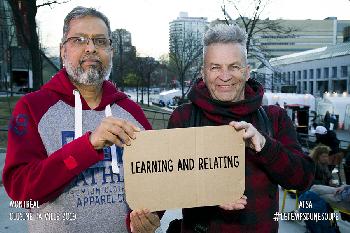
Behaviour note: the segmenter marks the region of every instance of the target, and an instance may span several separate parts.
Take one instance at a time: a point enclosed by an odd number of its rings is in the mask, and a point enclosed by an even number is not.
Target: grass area
[[[12,109],[13,109],[16,103],[20,97],[19,96],[15,96],[13,97],[0,97],[0,152],[6,148],[7,144],[7,133],[8,123],[11,116]]]

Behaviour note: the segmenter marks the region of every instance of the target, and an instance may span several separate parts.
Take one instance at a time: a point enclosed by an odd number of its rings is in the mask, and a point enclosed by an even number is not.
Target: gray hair
[[[213,44],[220,43],[237,43],[241,45],[243,58],[244,62],[247,62],[247,52],[246,48],[247,38],[247,34],[243,29],[236,25],[218,24],[209,28],[206,32],[203,39],[203,59],[204,59],[207,49],[207,47]]]
[[[65,40],[70,29],[70,23],[72,20],[88,16],[96,17],[101,19],[102,20],[103,20],[107,27],[108,31],[108,35],[110,38],[111,34],[110,23],[107,17],[102,13],[93,8],[88,8],[80,6],[77,6],[79,7],[75,7],[71,12],[69,12],[65,18],[64,22],[63,31],[63,35],[62,42]]]

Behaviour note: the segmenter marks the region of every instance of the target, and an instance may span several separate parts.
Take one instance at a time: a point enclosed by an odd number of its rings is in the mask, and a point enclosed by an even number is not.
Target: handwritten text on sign
[[[144,131],[137,134],[137,139],[133,141],[131,146],[125,147],[124,152],[124,167],[126,199],[132,209],[148,208],[153,211],[177,208],[185,208],[216,205],[230,203],[240,198],[244,191],[245,170],[244,143],[242,136],[242,132],[238,132],[230,126],[210,126],[193,128]]]

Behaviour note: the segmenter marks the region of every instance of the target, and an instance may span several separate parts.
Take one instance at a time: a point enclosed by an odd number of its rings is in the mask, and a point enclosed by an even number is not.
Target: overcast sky
[[[112,31],[118,28],[124,28],[131,32],[132,42],[136,48],[138,53],[144,56],[152,56],[156,58],[168,52],[168,46],[169,22],[177,18],[180,11],[188,12],[190,17],[207,17],[209,21],[219,18],[223,20],[223,15],[220,7],[224,0],[71,0],[70,2],[60,5],[40,7],[37,14],[37,21],[40,28],[40,36],[44,46],[49,49],[51,55],[59,56],[58,47],[62,34],[63,20],[67,13],[76,6],[94,7],[104,13],[110,19]],[[342,19],[350,20],[350,0],[271,0],[264,10],[261,18],[266,18],[275,19],[279,18],[288,19],[322,19],[332,16]],[[239,16],[233,12],[233,8],[229,6],[228,11],[233,19]],[[245,6],[240,7],[248,12],[251,7]],[[250,1],[244,0],[240,1],[244,3]],[[38,3],[45,1],[46,0],[39,0]]]

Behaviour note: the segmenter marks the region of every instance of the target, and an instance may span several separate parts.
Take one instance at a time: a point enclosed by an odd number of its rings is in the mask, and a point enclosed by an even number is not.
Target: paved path
[[[27,212],[25,211],[27,210],[23,209],[10,208],[9,205],[10,200],[7,195],[5,191],[3,186],[0,186],[0,233],[26,233],[27,231],[27,225],[25,221],[11,221],[10,218],[10,213],[12,214],[16,212]]]

